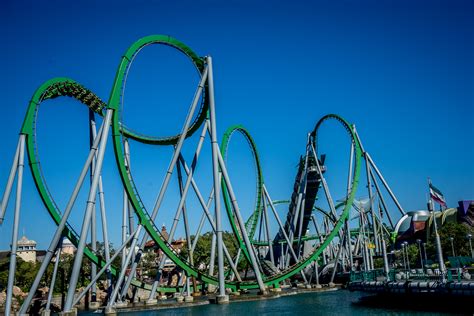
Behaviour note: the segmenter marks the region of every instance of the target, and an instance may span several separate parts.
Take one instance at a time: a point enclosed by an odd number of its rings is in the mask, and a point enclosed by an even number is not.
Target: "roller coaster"
[[[314,130],[306,135],[306,147],[299,161],[292,194],[289,200],[273,200],[264,180],[264,172],[254,139],[246,128],[240,125],[232,126],[225,132],[219,146],[216,125],[216,107],[211,56],[200,57],[183,43],[169,36],[154,35],[140,39],[131,45],[120,60],[108,102],[104,101],[88,88],[69,78],[55,78],[47,81],[35,91],[29,103],[0,207],[0,224],[5,217],[10,196],[16,179],[16,197],[13,213],[10,265],[5,310],[6,316],[12,312],[12,294],[16,264],[19,220],[21,207],[25,150],[36,189],[48,214],[57,226],[44,259],[27,296],[19,309],[20,314],[29,313],[36,290],[47,281],[50,288],[54,288],[63,238],[69,239],[77,248],[62,311],[68,314],[87,294],[94,303],[98,282],[105,279],[108,293],[106,301],[102,302],[106,312],[113,312],[127,304],[129,290],[139,288],[148,292],[147,304],[155,304],[158,293],[181,292],[189,298],[195,292],[205,292],[215,295],[219,303],[228,301],[228,292],[253,290],[264,294],[289,282],[301,282],[307,286],[318,285],[323,271],[330,271],[329,282],[333,282],[337,271],[349,273],[360,263],[367,270],[373,269],[373,257],[386,250],[385,241],[393,224],[386,199],[387,195],[402,215],[404,211],[368,152],[364,148],[355,127],[339,115],[331,114],[322,117],[316,124]],[[128,128],[121,119],[127,78],[134,61],[142,50],[151,45],[166,45],[185,55],[193,64],[199,75],[199,82],[180,133],[172,136],[146,135]],[[91,139],[88,155],[65,207],[61,209],[50,191],[44,174],[36,140],[37,120],[40,105],[67,96],[87,106]],[[170,146],[174,150],[153,206],[145,206],[133,176],[131,142],[148,146]],[[255,163],[256,197],[251,215],[243,216],[226,164],[228,150],[234,137],[243,137],[247,142]],[[340,166],[347,171],[346,195],[339,201],[334,202],[326,176],[332,170],[326,170],[324,147],[318,136],[328,121],[335,122],[345,131],[350,155],[348,166]],[[106,219],[115,216],[106,207],[102,172],[107,143],[110,135],[116,164],[124,194],[123,199],[121,244],[113,254],[109,248],[110,232]],[[198,166],[201,151],[206,142],[210,144],[212,160],[207,162],[212,168],[212,186],[207,200],[195,176]],[[168,237],[156,225],[173,176],[178,184],[179,196],[174,215],[166,219],[160,218],[170,229]],[[144,278],[136,272],[145,254],[145,244],[151,240],[160,249],[160,255],[156,265],[158,271],[152,280]],[[193,255],[198,241],[206,233],[211,233],[212,241],[207,262],[197,262]],[[191,233],[187,203],[192,191],[202,211],[195,233]],[[168,286],[163,275],[164,266],[170,259],[179,270],[179,279],[176,286]],[[76,293],[84,259],[91,263],[91,275],[88,285]],[[172,243],[178,230],[185,231],[187,254],[183,255]],[[183,149],[190,137],[199,132],[199,138],[191,159],[186,160]],[[224,222],[229,223],[237,251],[232,252],[223,240]],[[84,207],[80,229],[69,218],[74,205]],[[355,198],[361,181],[366,182],[368,198],[365,202]],[[77,201],[89,171],[92,176],[85,201]],[[96,211],[100,213],[102,238],[97,234]],[[99,240],[104,243],[104,253],[99,255],[96,244]],[[50,264],[54,266],[54,273],[47,279],[45,272]],[[52,296],[48,296],[46,311],[50,308]],[[117,257],[121,257],[121,265],[112,264]],[[287,207],[286,217],[281,215],[282,207]],[[101,120],[100,128],[96,127],[96,119]]]

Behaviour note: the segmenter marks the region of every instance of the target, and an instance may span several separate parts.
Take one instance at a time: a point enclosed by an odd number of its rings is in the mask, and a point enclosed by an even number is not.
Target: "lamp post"
[[[406,270],[406,266],[405,253],[404,249],[405,245],[404,241],[402,244],[401,242],[402,251],[403,265],[405,272]]]
[[[426,243],[424,243],[422,244],[423,248],[424,256],[424,261],[426,265],[427,260],[426,245]]]
[[[411,269],[410,265],[410,261],[408,249],[408,243],[407,241],[403,242],[405,243],[406,256],[407,262],[408,272]]]
[[[422,240],[418,239],[416,241],[418,245],[420,256],[421,269],[424,271],[423,258],[422,256],[421,241]]]
[[[451,243],[452,253],[453,257],[457,256],[455,255],[454,242],[454,237],[450,236],[452,237],[449,237],[450,243]]]
[[[471,258],[473,258],[474,260],[474,252],[473,252],[471,240],[472,240],[472,234],[469,233],[467,236],[467,238],[469,241],[469,245],[471,254]]]

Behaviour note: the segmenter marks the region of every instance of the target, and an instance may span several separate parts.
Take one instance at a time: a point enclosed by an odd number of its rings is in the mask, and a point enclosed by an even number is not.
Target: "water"
[[[216,305],[212,304],[185,308],[163,309],[163,310],[132,312],[123,315],[144,316],[149,316],[158,314],[169,315],[220,315],[238,315],[242,316],[259,315],[279,316],[285,315],[381,315],[449,315],[446,313],[437,312],[437,309],[426,307],[425,311],[420,311],[420,306],[405,306],[401,309],[399,304],[386,304],[382,302],[367,304],[361,302],[359,299],[367,295],[365,294],[343,290],[334,292],[318,293],[307,293],[282,297],[275,299],[231,303],[226,305]]]

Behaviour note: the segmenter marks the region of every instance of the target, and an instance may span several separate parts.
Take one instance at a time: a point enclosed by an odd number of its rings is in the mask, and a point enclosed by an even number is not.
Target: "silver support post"
[[[13,160],[12,165],[3,196],[1,201],[0,208],[0,226],[3,222],[5,213],[8,202],[13,184],[14,179],[17,171],[19,154],[21,141],[21,137],[20,136],[17,146],[15,154]]]
[[[280,269],[283,270],[285,269],[284,251],[284,249],[283,242],[280,242],[281,252],[280,257],[279,261],[280,259]]]
[[[315,273],[316,287],[317,288],[321,288],[321,286],[319,282],[319,268],[318,270],[319,266],[317,258],[314,262]]]
[[[192,251],[191,244],[191,239],[187,215],[186,205],[183,201],[182,209],[183,215],[184,228],[186,237],[186,242],[188,246],[188,259],[191,265],[194,266],[193,249]],[[177,167],[178,182],[181,198],[185,197],[183,187],[181,169],[179,162],[176,167]],[[187,296],[191,296],[189,282],[189,275],[187,275],[186,278],[187,292]],[[193,288],[195,292],[196,291],[196,287],[194,286]],[[194,279],[194,284],[196,284],[195,280]]]
[[[334,217],[337,218],[337,215],[333,200],[330,193],[327,183],[322,173],[322,171],[321,167],[319,163],[319,159],[317,155],[317,153],[313,145],[311,143],[311,148],[314,155],[317,169],[321,179],[326,197],[331,211]]]
[[[205,67],[204,71],[195,94],[190,108],[182,128],[180,136],[176,144],[174,152],[161,187],[151,215],[151,220],[155,219],[157,215],[168,187],[170,179],[179,156],[190,125],[205,83],[208,78],[209,67]],[[125,293],[127,292],[132,280],[132,277],[135,273],[143,252],[143,249],[147,239],[147,233],[145,233],[139,245],[138,253],[137,253],[130,269],[129,277],[126,280],[118,300],[121,300]],[[136,229],[140,229],[144,226],[139,225]],[[129,261],[125,260],[125,265],[128,265]],[[117,287],[119,287],[121,283],[117,283]]]
[[[303,251],[302,252],[300,248],[301,246],[301,241],[302,235],[306,233],[306,230],[304,233],[302,230],[304,215],[305,206],[306,200],[307,176],[308,168],[309,144],[309,142],[310,136],[308,133],[307,140],[307,144],[304,170],[303,185],[302,199],[300,207],[299,221],[297,252],[298,258],[300,258],[300,256]]]
[[[360,212],[361,216],[362,225],[363,241],[363,247],[364,257],[365,255],[364,263],[366,271],[370,271],[371,269],[371,261],[369,253],[367,241],[367,237],[365,231],[365,226],[367,222],[366,218],[365,217],[365,212],[363,208],[362,207]]]
[[[247,247],[252,267],[254,271],[261,293],[264,294],[267,292],[264,284],[262,278],[260,269],[258,265],[257,259],[255,255],[255,250],[249,239],[245,226],[245,224],[241,216],[239,207],[237,203],[236,197],[233,190],[227,170],[220,152],[218,150],[217,155],[219,164],[224,180],[226,184],[236,218],[246,246]]]
[[[366,165],[366,172],[367,186],[368,190],[370,207],[370,211],[372,218],[372,229],[373,237],[375,248],[376,253],[380,252],[379,251],[378,246],[378,242],[377,225],[373,202],[373,197],[371,184],[370,171],[370,165],[366,153],[364,153]]]
[[[317,235],[319,235],[320,244],[322,244],[323,243],[325,238],[324,237],[319,228],[315,217],[316,216],[312,215],[311,218],[316,231]],[[327,264],[325,252],[325,250],[323,250],[321,254],[322,256],[324,266],[325,265]]]
[[[73,306],[79,303],[79,302],[82,298],[92,286],[92,284],[97,282],[97,281],[104,272],[110,270],[110,268],[109,268],[112,263],[118,256],[121,252],[122,249],[134,238],[137,233],[137,231],[135,231],[132,235],[128,236],[128,237],[117,250],[113,256],[112,256],[109,261],[108,259],[104,266],[100,269],[95,278],[91,280],[90,284],[84,288],[82,292],[77,296],[73,304]]]
[[[97,247],[96,224],[96,209],[95,204],[92,206],[91,223],[91,248],[94,253],[97,251]],[[95,136],[94,133],[96,129],[96,126],[94,112],[89,108],[89,120],[90,128],[89,132],[90,136],[89,139],[91,148],[93,144]],[[97,291],[97,287],[95,282],[92,287],[91,296],[91,302],[96,302],[97,294],[96,296]],[[93,176],[95,168],[95,160],[93,160],[91,166],[90,171],[90,183],[92,186],[93,180]],[[95,264],[91,262],[91,278],[93,279],[97,272],[97,268]]]
[[[330,286],[334,286],[334,280],[337,269],[338,264],[340,256],[341,256],[342,249],[344,248],[345,240],[344,240],[346,235],[344,233],[343,235],[343,239],[339,244],[339,245],[336,257],[335,258],[334,266],[329,284]]]
[[[13,289],[16,267],[17,252],[18,232],[19,221],[21,205],[22,186],[24,163],[24,159],[25,135],[20,133],[19,148],[19,155],[17,163],[17,181],[16,196],[14,218],[12,235],[11,252],[10,256],[9,269],[7,289],[7,294],[5,306],[5,315],[9,316],[11,312],[11,308],[13,293]]]
[[[389,272],[390,272],[388,260],[387,253],[385,238],[381,237],[382,244],[382,248],[384,265],[384,270],[386,277],[387,281],[391,281],[390,279]]]
[[[190,278],[187,274],[186,277],[186,296],[189,297],[191,296],[190,283]]]
[[[304,209],[305,197],[305,193],[303,193],[302,201],[300,209],[299,219],[298,228],[298,235],[297,254],[299,259],[300,257],[302,252],[301,249],[301,240],[303,233],[302,229],[304,216]]]
[[[294,214],[293,215],[292,222],[290,227],[289,236],[290,243],[287,244],[285,255],[286,260],[285,261],[285,267],[286,269],[289,265],[290,261],[289,248],[293,249],[293,246],[292,248],[295,232],[293,231],[297,228],[296,227],[299,216],[302,199],[302,194],[301,191],[298,195],[297,202]],[[294,260],[297,261],[297,259]]]
[[[127,271],[126,267],[131,260],[133,256],[133,250],[136,246],[138,241],[139,235],[143,226],[140,224],[135,231],[133,237],[129,250],[126,257],[125,262],[126,263],[125,268],[122,269],[117,280],[114,288],[107,304],[107,305],[106,309],[110,309],[115,302],[119,293],[120,287],[125,277],[126,269]],[[139,251],[137,255],[141,256],[141,252]],[[130,272],[130,276],[131,274],[133,272]],[[134,264],[136,261],[135,259]],[[121,296],[120,299],[121,301]]]
[[[370,155],[370,154],[367,153],[367,157],[370,164],[374,169],[377,174],[391,197],[402,215],[402,216],[406,214],[402,207],[395,196],[391,189],[384,178],[372,159]]]
[[[345,221],[345,225],[347,248],[349,256],[350,267],[350,271],[352,271],[353,267],[353,255],[351,239],[350,230],[349,219],[348,217]],[[350,159],[349,164],[349,168],[347,186],[347,198],[348,198],[352,189],[351,185],[352,183],[353,166],[354,152],[354,144],[355,143],[351,142]]]
[[[103,186],[102,175],[100,175],[99,180],[98,187],[99,203],[101,219],[101,224],[104,244],[104,248],[105,260],[108,261],[110,260],[110,249],[108,235],[107,223],[104,192]],[[93,128],[91,129],[94,142],[98,140],[97,135],[96,125],[94,120]],[[107,274],[107,282],[108,280],[107,289],[112,285],[112,276],[108,268],[106,272]],[[97,154],[96,157],[97,160]]]
[[[184,188],[182,188],[182,184],[180,181],[180,195],[181,193],[180,201],[176,210],[172,226],[169,235],[170,242],[174,237],[175,231],[177,227],[179,220],[181,216],[181,212],[184,212],[185,202],[191,181],[195,170],[205,137],[207,131],[208,121],[206,120],[203,127],[193,160],[191,170],[188,174]],[[161,278],[163,268],[165,264],[167,258],[164,254],[160,260],[154,282],[152,286],[148,300],[150,301],[154,299],[156,289]],[[179,161],[184,161],[181,152],[178,156]],[[178,178],[180,176],[179,162],[177,162],[178,174]]]
[[[276,219],[279,226],[279,228],[282,232],[287,243],[287,245],[291,245],[290,240],[284,229],[284,227],[281,221],[270,196],[267,190],[265,185],[262,185],[262,190],[265,196]],[[283,264],[281,268],[282,270],[285,269],[284,260],[283,248],[283,244],[284,243],[280,242],[282,249],[280,261]],[[293,247],[289,246],[288,246],[290,253],[293,257],[295,261],[297,261],[297,257],[295,252],[294,251]],[[301,274],[303,279],[305,283],[308,283],[305,275],[303,271],[301,271]]]
[[[212,235],[211,246],[210,261],[209,266],[209,275],[212,276],[214,275],[215,260],[216,252],[216,233],[215,233]]]
[[[265,196],[262,197],[263,203],[263,210],[265,221],[266,234],[267,238],[270,256],[271,261],[274,266],[275,266],[275,262],[273,249],[273,245],[271,241],[270,229],[269,228],[270,225],[269,220],[267,207],[267,203],[265,197]]]
[[[154,206],[153,211],[151,218],[154,219],[156,216],[160,207],[165,194],[175,166],[179,156],[190,125],[200,97],[206,81],[207,80],[211,81],[212,76],[209,65],[204,71],[191,105],[180,135],[179,139],[177,143],[165,177],[162,185],[156,202]],[[211,95],[210,98],[214,99]]]
[[[394,228],[395,227],[393,223],[392,219],[387,207],[384,199],[382,195],[379,187],[375,177],[371,169],[370,170],[370,174],[375,187],[380,201],[386,214],[392,228]]]
[[[93,182],[90,189],[82,227],[81,234],[78,245],[73,266],[73,269],[71,274],[69,286],[64,309],[67,312],[71,311],[78,279],[82,264],[82,259],[87,238],[89,225],[92,213],[92,209],[95,204],[99,179],[102,167],[108,135],[108,130],[109,132],[111,118],[114,110],[112,109],[108,109],[104,121],[104,129],[101,136],[100,145],[97,157],[96,165]]]
[[[219,163],[218,158],[219,150],[219,146],[217,142],[217,133],[215,113],[214,85],[213,76],[212,58],[208,56],[207,61],[209,72],[208,77],[209,104],[210,128],[212,152],[212,156],[214,188],[214,197],[216,225],[217,250],[218,264],[219,296],[224,301],[228,300],[228,299],[225,293],[225,283],[224,260],[223,250],[222,227],[220,196],[219,169]]]
[[[370,164],[374,169],[377,174],[381,180],[383,184],[399,210],[402,215],[402,216],[406,214],[402,207],[395,196],[387,183],[379,170],[372,159],[369,153],[365,151],[363,145],[356,129],[355,125],[353,125],[353,129],[362,151],[364,153]]]
[[[208,209],[208,204],[212,201],[212,197],[210,197],[207,205],[205,202],[196,183],[191,176],[191,183],[198,199],[203,209],[215,234],[217,231],[217,227]],[[236,268],[229,253],[225,244],[223,242],[223,250],[231,268],[237,275],[238,280],[241,281]],[[187,165],[182,157],[180,160],[188,176],[190,175],[190,171]],[[221,181],[221,175],[219,172],[219,184]],[[214,192],[213,188],[211,191]]]
[[[130,235],[133,233],[135,225],[134,222],[134,216],[133,207],[129,199],[127,197],[128,207],[127,206],[128,214],[128,234]],[[130,148],[128,139],[124,138],[124,151],[126,166],[129,174],[130,172],[131,174],[131,165]]]
[[[95,155],[101,136],[95,138],[94,144],[90,151],[87,159],[80,174],[77,182],[72,193],[65,210],[55,232],[45,256],[39,270],[38,271],[28,294],[20,309],[19,314],[25,314],[30,304],[44,274],[55,252],[58,243],[62,235],[68,219],[71,212],[80,189],[84,181],[91,163]],[[102,135],[104,127],[103,123],[99,130],[98,135]]]
[[[127,219],[128,209],[128,197],[125,189],[123,189],[123,197],[122,218],[122,244],[127,239],[128,235]],[[126,264],[125,260],[127,253],[125,247],[122,251],[121,262],[121,270],[123,270],[126,268]],[[124,167],[128,168],[126,162]]]
[[[195,239],[193,240],[192,249],[194,251],[197,245],[198,240],[203,226],[206,218],[206,214],[207,213],[203,212],[198,228],[195,235]],[[211,208],[210,207],[210,205],[213,199],[213,189],[212,189],[206,205],[207,209]]]
[[[58,245],[57,250],[54,266],[53,272],[49,289],[48,293],[47,302],[45,309],[45,311],[49,311],[54,290],[59,264],[63,239],[61,239]]]

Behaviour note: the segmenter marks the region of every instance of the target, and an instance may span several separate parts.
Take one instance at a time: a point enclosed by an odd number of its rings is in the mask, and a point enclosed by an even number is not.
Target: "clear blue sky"
[[[120,58],[128,46],[140,37],[152,34],[168,34],[181,40],[202,56],[211,54],[214,61],[219,136],[230,125],[240,123],[249,129],[257,143],[263,165],[265,180],[274,198],[285,199],[290,196],[299,155],[303,154],[307,134],[322,115],[329,113],[338,113],[356,125],[364,143],[406,210],[424,208],[428,176],[444,194],[450,206],[456,206],[459,199],[474,199],[474,89],[474,6],[472,1],[270,1],[109,1],[19,1],[3,0],[0,5],[0,18],[2,74],[0,81],[2,100],[0,120],[2,143],[0,150],[0,176],[1,192],[6,181],[26,107],[35,89],[46,80],[60,75],[75,79],[107,100]],[[180,129],[197,80],[194,70],[182,56],[164,48],[152,47],[139,56],[130,76],[124,112],[124,121],[138,130],[160,135],[176,132]],[[41,160],[52,191],[60,205],[64,205],[84,158],[88,139],[86,107],[69,100],[56,100],[44,105],[40,111],[38,127]],[[134,170],[145,200],[152,205],[169,159],[169,149],[153,149],[132,145]],[[45,248],[54,227],[35,192],[30,173],[25,171],[24,203],[20,229]],[[228,165],[244,208],[254,199],[251,158],[242,141],[237,139]],[[108,176],[106,194],[116,215],[109,223],[118,233],[121,193],[114,161],[109,150],[103,177]],[[13,210],[9,207],[6,223],[0,229],[0,249],[8,248]],[[339,143],[339,133],[328,133],[326,145]],[[205,166],[200,175],[206,184],[210,174]],[[76,227],[80,225],[80,207],[75,215]],[[334,150],[347,156],[347,148]]]

